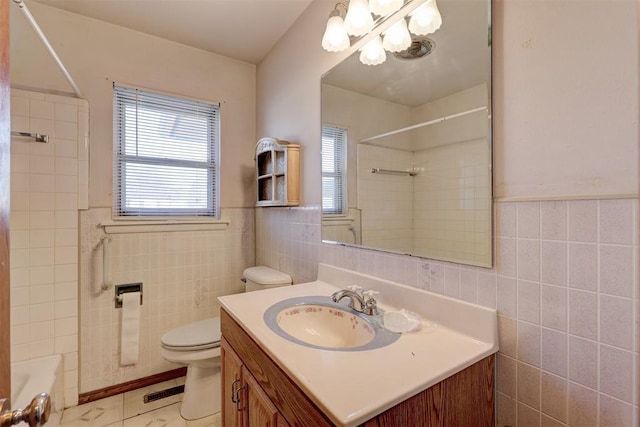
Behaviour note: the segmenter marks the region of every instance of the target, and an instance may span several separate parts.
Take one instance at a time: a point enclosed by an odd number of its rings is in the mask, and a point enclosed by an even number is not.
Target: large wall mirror
[[[378,65],[364,65],[359,61],[360,52],[355,52],[322,77],[322,193],[323,199],[322,240],[331,242],[485,267],[492,266],[491,43],[490,0],[437,0],[443,23],[438,30],[426,36],[413,37],[412,47],[398,55],[386,52],[386,61]]]

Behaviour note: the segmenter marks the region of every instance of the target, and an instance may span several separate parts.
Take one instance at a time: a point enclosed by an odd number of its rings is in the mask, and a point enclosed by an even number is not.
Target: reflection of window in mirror
[[[346,171],[346,155],[347,129],[330,125],[322,125],[322,211],[323,215],[339,215],[346,214],[347,210]]]

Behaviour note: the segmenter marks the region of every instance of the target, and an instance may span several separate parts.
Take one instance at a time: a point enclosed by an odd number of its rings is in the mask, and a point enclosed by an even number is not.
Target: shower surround
[[[88,132],[89,106],[86,100],[31,91],[11,89],[11,114],[12,130],[49,135],[49,143],[43,144],[23,138],[11,138],[11,221],[10,225],[11,323],[11,361],[23,361],[54,354],[63,355],[65,406],[77,405],[78,396],[78,210],[88,208]]]

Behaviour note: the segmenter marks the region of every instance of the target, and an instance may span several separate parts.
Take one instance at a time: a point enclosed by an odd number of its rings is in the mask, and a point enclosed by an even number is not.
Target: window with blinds
[[[322,213],[326,215],[329,214],[345,214],[347,211],[346,170],[346,156],[347,130],[339,127],[327,125],[323,125],[322,130]]]
[[[218,217],[218,157],[220,117],[219,105],[179,98],[133,88],[114,85],[114,215],[118,217],[199,216]]]

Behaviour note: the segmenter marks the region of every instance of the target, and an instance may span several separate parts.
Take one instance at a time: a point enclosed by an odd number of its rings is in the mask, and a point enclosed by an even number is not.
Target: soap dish
[[[383,324],[384,328],[392,332],[399,333],[407,333],[416,331],[420,328],[422,321],[421,317],[417,314],[403,309],[399,311],[388,311],[384,313],[383,320]]]

